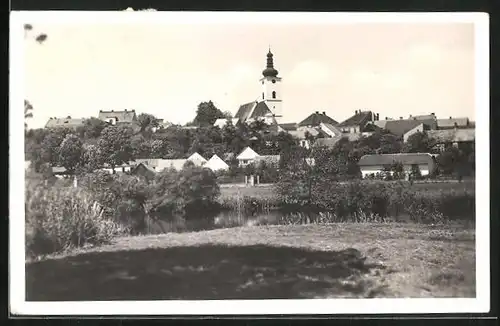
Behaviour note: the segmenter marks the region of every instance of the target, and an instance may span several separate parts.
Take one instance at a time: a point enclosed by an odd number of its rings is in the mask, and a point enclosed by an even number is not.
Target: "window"
[[[276,93],[274,90],[272,93],[272,98],[275,99],[276,97]]]
[[[264,93],[262,93],[262,99],[264,99]]]

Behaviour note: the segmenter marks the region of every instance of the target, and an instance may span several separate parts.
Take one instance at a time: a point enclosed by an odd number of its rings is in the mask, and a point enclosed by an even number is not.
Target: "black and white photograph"
[[[489,312],[490,289],[489,250],[489,54],[488,15],[483,13],[398,13],[166,12],[129,10],[111,12],[12,12],[10,27],[10,267],[10,310],[18,315],[90,315],[291,314],[458,313]]]

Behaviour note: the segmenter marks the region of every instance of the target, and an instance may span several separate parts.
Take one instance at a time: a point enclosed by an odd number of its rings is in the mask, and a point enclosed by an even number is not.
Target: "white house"
[[[214,154],[208,161],[209,162],[205,163],[204,167],[208,168],[215,172],[216,171],[225,171],[229,169],[229,165],[223,161],[220,157]]]
[[[239,120],[238,118],[226,119],[228,118],[219,118],[221,119],[217,119],[214,124],[215,127],[223,128],[229,121],[235,127]]]
[[[428,175],[435,171],[436,165],[433,155],[426,153],[398,153],[396,154],[377,154],[365,155],[360,158],[358,165],[360,168],[363,178],[365,178],[371,175],[376,175],[383,172],[387,168],[396,163],[401,163],[403,166],[404,173],[410,173],[414,167],[418,167],[422,176]]]
[[[246,147],[236,158],[238,161],[240,167],[244,167],[254,162],[259,155],[252,149],[250,147]]]
[[[191,162],[195,165],[198,166],[203,166],[206,162],[207,164],[207,160],[198,153],[196,152],[187,158],[187,160]]]

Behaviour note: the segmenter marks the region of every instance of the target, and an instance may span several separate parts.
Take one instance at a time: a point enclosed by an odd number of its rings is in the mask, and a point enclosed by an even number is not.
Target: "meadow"
[[[411,224],[336,223],[322,225],[257,226],[175,234],[153,235],[117,238],[111,244],[48,257],[42,261],[28,263],[26,267],[26,291],[27,301],[122,300],[271,299],[399,297],[475,297],[475,267],[474,230],[456,226],[426,226]]]
[[[26,263],[26,295],[28,301],[206,299],[222,299],[419,297],[475,297],[475,270],[474,183],[411,184],[379,182],[339,183],[317,198],[317,203],[328,211],[299,211],[272,185],[253,187],[221,187],[218,198],[219,212],[196,215],[198,219],[186,218],[147,220],[147,224],[162,225],[155,230],[150,225],[140,234],[131,232],[129,221],[144,218],[135,198],[145,199],[149,195],[139,179],[123,176],[114,187],[92,182],[94,192],[104,191],[100,201],[108,205],[108,211],[96,204],[94,195],[83,187],[75,188],[60,186],[27,188],[26,219],[27,256]],[[178,189],[174,175],[166,184]],[[109,188],[117,191],[110,200]],[[409,218],[394,215],[398,211]],[[179,197],[182,204],[187,197]]]

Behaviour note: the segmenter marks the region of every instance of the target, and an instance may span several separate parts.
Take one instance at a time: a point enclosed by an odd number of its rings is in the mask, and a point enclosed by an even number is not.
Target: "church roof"
[[[336,125],[339,123],[338,122],[328,116],[327,116],[325,112],[319,113],[321,112],[317,111],[308,116],[308,117],[298,124],[300,126],[317,126],[321,124],[322,123],[327,123],[332,125]]]
[[[245,121],[252,118],[263,117],[267,114],[273,112],[269,108],[264,101],[258,102],[259,101],[254,101],[241,105],[236,114],[235,117],[241,121]]]
[[[273,55],[269,48],[269,51],[267,55],[267,64],[266,69],[262,70],[264,71],[262,72],[264,77],[277,77],[278,73],[278,71],[274,68],[273,63]]]

